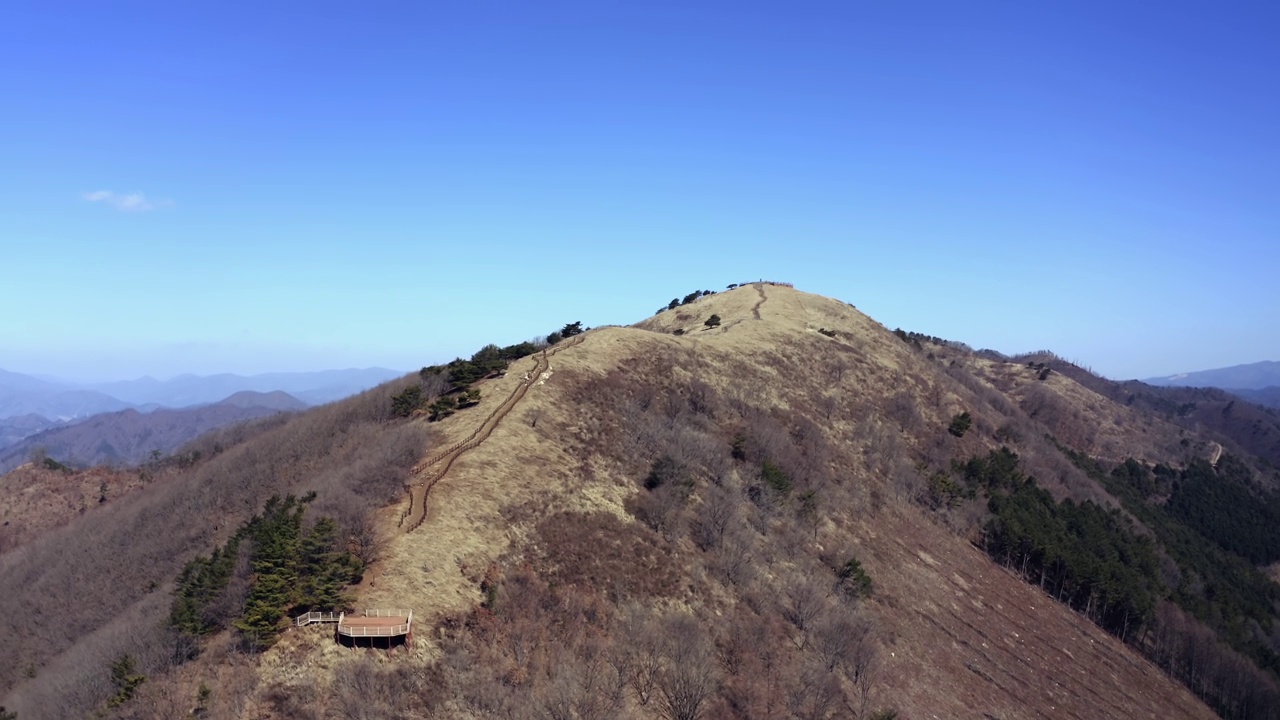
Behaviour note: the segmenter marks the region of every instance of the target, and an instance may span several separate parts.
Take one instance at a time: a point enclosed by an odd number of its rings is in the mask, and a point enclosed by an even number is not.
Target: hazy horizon
[[[186,376],[201,377],[213,377],[225,375],[231,375],[250,378],[267,375],[288,374],[309,374],[331,372],[387,371],[407,374],[417,369],[399,369],[376,365],[340,367],[319,367],[299,370],[285,369],[240,372],[232,371],[197,372],[181,372],[163,375],[147,374],[132,376],[73,376],[42,372],[33,372],[0,365],[0,371],[6,371],[20,374],[51,382],[80,386],[93,386],[113,383],[132,382],[150,379],[163,383],[169,382]]]
[[[0,28],[0,63],[20,71],[0,77],[9,108],[0,120],[0,269],[0,367],[17,372],[99,380],[375,366],[410,369],[468,354],[486,343],[515,343],[579,320],[590,326],[638,322],[674,296],[764,277],[849,302],[883,324],[1011,353],[1048,349],[1114,379],[1145,378],[1280,358],[1280,300],[1272,277],[1280,262],[1280,94],[1268,91],[1280,62],[1280,6],[1252,2],[1219,8],[1175,1],[1151,8],[1089,2],[1054,8],[1030,5],[826,3],[784,10],[767,4],[714,2],[616,6],[586,3],[293,8],[242,3],[114,5],[18,1]]]

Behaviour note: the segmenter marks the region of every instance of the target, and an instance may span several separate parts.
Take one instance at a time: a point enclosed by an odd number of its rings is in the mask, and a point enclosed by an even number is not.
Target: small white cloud
[[[158,208],[171,206],[173,202],[166,200],[153,200],[138,192],[123,194],[105,190],[86,192],[81,195],[83,199],[90,202],[102,202],[113,207],[122,212],[143,212],[153,210]]]

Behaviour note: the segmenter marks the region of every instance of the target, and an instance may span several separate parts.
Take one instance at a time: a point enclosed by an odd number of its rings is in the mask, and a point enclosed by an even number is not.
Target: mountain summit
[[[0,556],[0,617],[14,650],[0,659],[4,702],[24,719],[82,715],[102,707],[122,717],[165,717],[185,697],[208,717],[571,717],[576,718],[1215,717],[1200,696],[1231,717],[1274,717],[1274,680],[1266,666],[1273,586],[1256,568],[1280,558],[1267,537],[1269,476],[1228,437],[1198,435],[1167,415],[1110,400],[1047,359],[1002,358],[945,340],[883,327],[845,303],[771,283],[751,283],[719,293],[697,292],[633,326],[557,330],[550,346],[496,346],[328,406],[215,432],[186,447],[142,486]],[[288,615],[358,608],[413,614],[413,638],[337,642],[327,626],[290,627]],[[102,677],[125,656],[146,680],[124,695]],[[1230,533],[1194,507],[1258,518]],[[59,620],[55,629],[25,617],[31,607]],[[325,595],[317,588],[336,577],[355,582]],[[1173,680],[1195,665],[1190,688]]]

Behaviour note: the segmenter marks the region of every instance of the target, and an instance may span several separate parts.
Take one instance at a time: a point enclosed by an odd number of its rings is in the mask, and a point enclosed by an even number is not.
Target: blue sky
[[[7,3],[0,44],[0,368],[86,379],[382,365],[406,370],[469,352],[485,342],[513,343],[577,319],[589,325],[636,322],[677,294],[765,276],[846,301],[883,323],[1012,352],[1048,347],[1111,377],[1138,377],[1280,358],[1280,6],[1275,3],[923,2],[757,3],[747,2],[53,3]]]

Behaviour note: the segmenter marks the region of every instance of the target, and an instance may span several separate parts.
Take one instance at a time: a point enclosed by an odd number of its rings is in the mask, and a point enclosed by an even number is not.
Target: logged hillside
[[[241,717],[870,718],[1212,718],[1215,714],[1180,683],[1188,656],[1199,658],[1193,689],[1240,717],[1270,717],[1264,672],[1216,641],[1213,630],[1174,602],[1198,598],[1188,571],[1198,559],[1164,550],[1197,521],[1146,503],[1156,492],[1117,499],[1111,467],[1132,458],[1135,487],[1149,466],[1180,473],[1179,488],[1214,488],[1221,447],[1163,416],[1116,401],[1065,374],[977,355],[958,345],[890,331],[843,303],[765,282],[713,294],[695,293],[635,326],[594,329],[531,354],[533,348],[486,348],[470,362],[430,370],[352,400],[203,439],[194,466],[0,556],[0,614],[15,651],[0,659],[1,700],[24,720],[104,712],[119,717]],[[417,629],[412,647],[352,651],[334,644],[332,627],[294,628],[248,648],[242,629],[266,574],[264,521],[242,526],[274,493],[309,493],[307,517],[333,516],[362,569],[351,607],[413,607]],[[184,620],[206,630],[174,658],[173,581],[186,560],[228,547],[220,586],[197,587],[186,574],[180,597],[204,597],[206,616]],[[128,653],[143,680],[126,687],[110,671]],[[1241,461],[1228,480],[1243,483],[1253,470]],[[1220,539],[1254,547],[1253,535]],[[1249,489],[1230,500],[1252,508]]]

